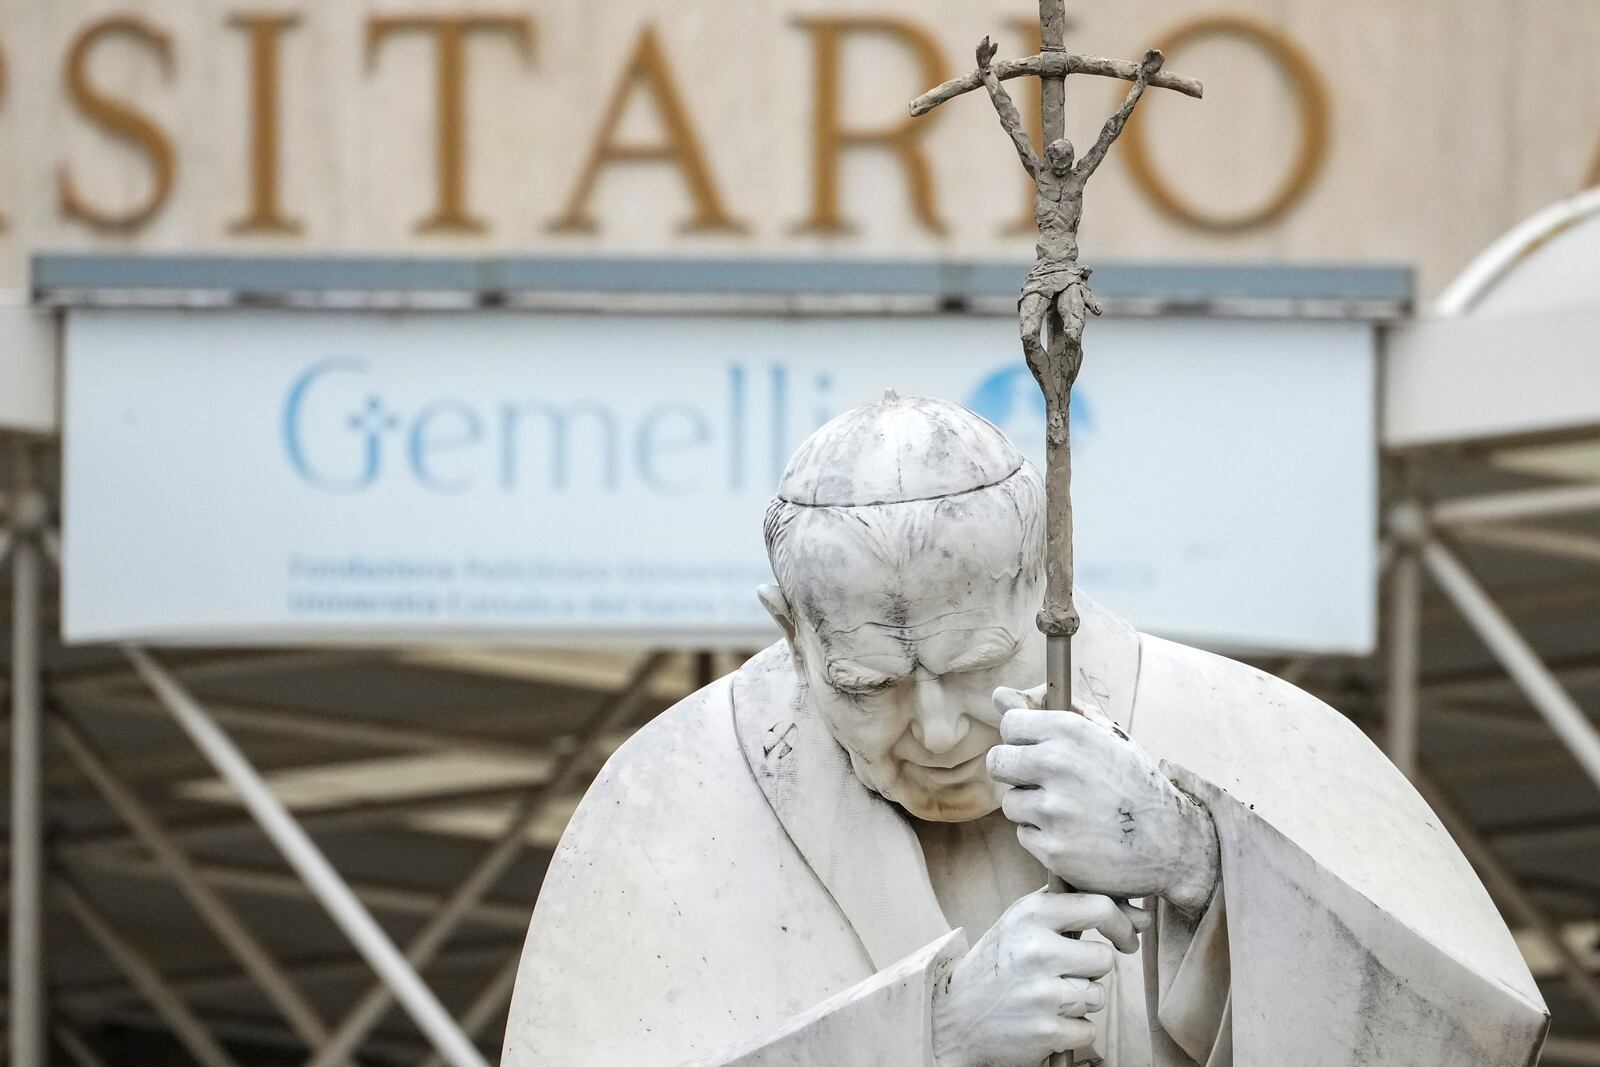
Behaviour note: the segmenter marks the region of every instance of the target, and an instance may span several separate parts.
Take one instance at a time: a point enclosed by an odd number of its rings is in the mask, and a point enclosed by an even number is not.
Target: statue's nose
[[[916,713],[911,726],[912,736],[929,752],[937,755],[952,750],[963,740],[970,728],[970,724],[949,693],[942,679],[938,676],[919,668],[915,686]]]

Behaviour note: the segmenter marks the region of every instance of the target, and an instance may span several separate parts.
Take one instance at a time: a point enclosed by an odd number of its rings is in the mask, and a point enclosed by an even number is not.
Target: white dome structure
[[[1600,276],[1600,188],[1565,200],[1529,218],[1488,247],[1447,289],[1426,317],[1392,330],[1385,370],[1383,441],[1388,448],[1402,450],[1467,444],[1534,443],[1600,434]]]
[[[1518,315],[1600,306],[1600,196],[1600,186],[1555,204],[1524,221],[1482,252],[1439,298],[1434,309],[1437,314],[1450,317]]]

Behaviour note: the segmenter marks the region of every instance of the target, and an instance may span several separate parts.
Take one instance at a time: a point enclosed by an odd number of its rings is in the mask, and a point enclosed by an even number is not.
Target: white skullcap
[[[792,458],[778,487],[777,498],[795,505],[845,507],[928,500],[977,490],[1003,482],[1023,467],[1023,456],[993,424],[953,402],[921,396],[901,397],[891,390],[880,400],[840,414],[805,439]]]

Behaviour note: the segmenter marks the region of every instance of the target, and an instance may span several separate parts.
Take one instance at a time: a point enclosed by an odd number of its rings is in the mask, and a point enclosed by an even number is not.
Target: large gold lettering
[[[370,67],[383,41],[392,35],[411,32],[431,34],[434,43],[436,110],[436,203],[433,213],[417,223],[417,232],[483,232],[486,228],[484,221],[471,215],[466,205],[466,157],[465,107],[466,37],[473,32],[495,32],[511,35],[524,59],[532,59],[535,29],[530,16],[515,14],[476,14],[455,16],[373,16],[367,23],[366,56]]]
[[[906,20],[886,16],[800,17],[794,23],[812,34],[814,60],[813,129],[812,148],[813,195],[810,215],[798,226],[799,232],[833,234],[851,232],[855,227],[842,216],[840,205],[840,174],[842,157],[847,150],[871,147],[890,150],[900,161],[906,173],[912,207],[920,224],[931,233],[944,233],[946,228],[937,215],[930,167],[923,153],[922,142],[933,127],[932,119],[905,119],[886,126],[868,129],[847,127],[841,114],[841,63],[844,41],[853,34],[888,37],[908,46],[920,65],[919,84],[907,88],[907,98],[947,79],[948,71],[937,43],[923,28]]]
[[[637,163],[667,163],[678,169],[693,201],[695,213],[680,226],[681,232],[742,232],[746,227],[728,215],[709,170],[706,158],[653,26],[644,26],[607,105],[585,163],[563,214],[548,227],[554,232],[594,232],[599,226],[587,207],[601,173],[612,164]],[[627,144],[617,141],[618,129],[634,90],[644,90],[653,100],[662,126],[663,140],[650,144]]]
[[[229,227],[233,233],[261,233],[298,234],[303,227],[300,221],[284,216],[280,202],[279,169],[279,45],[282,35],[300,22],[299,16],[291,14],[236,14],[228,23],[247,32],[250,52],[251,85],[250,160],[250,206],[248,212]]]
[[[93,206],[81,194],[66,163],[58,165],[57,182],[59,208],[63,215],[109,231],[129,231],[141,227],[157,214],[169,198],[175,179],[176,161],[172,143],[150,117],[103,93],[92,84],[87,70],[91,52],[105,38],[124,35],[148,46],[156,55],[164,78],[171,79],[174,68],[171,40],[166,34],[133,15],[117,15],[98,20],[84,29],[70,46],[66,66],[67,92],[72,103],[88,119],[111,135],[135,145],[148,158],[153,176],[151,191],[141,203],[120,212]]]
[[[1123,137],[1123,156],[1137,185],[1161,211],[1190,226],[1217,232],[1240,232],[1267,225],[1281,218],[1307,193],[1325,163],[1328,144],[1329,106],[1326,88],[1308,56],[1292,38],[1270,25],[1252,17],[1233,15],[1209,15],[1184,23],[1169,31],[1157,45],[1170,56],[1197,39],[1220,36],[1238,39],[1260,48],[1282,68],[1295,93],[1299,110],[1300,138],[1293,164],[1285,179],[1266,201],[1254,208],[1232,214],[1210,212],[1181,197],[1155,169],[1150,158],[1141,113],[1135,115]]]

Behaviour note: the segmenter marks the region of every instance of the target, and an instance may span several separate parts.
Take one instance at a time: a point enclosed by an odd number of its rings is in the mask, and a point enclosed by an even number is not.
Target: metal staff
[[[1035,186],[1036,261],[1025,282],[1019,302],[1019,327],[1025,358],[1043,392],[1046,404],[1046,591],[1036,624],[1047,639],[1047,707],[1071,710],[1071,640],[1080,625],[1073,603],[1070,413],[1071,390],[1083,361],[1082,334],[1088,315],[1101,312],[1088,283],[1090,269],[1079,264],[1077,239],[1085,184],[1122,131],[1146,88],[1153,84],[1198,97],[1204,92],[1200,82],[1161,72],[1164,57],[1152,49],[1139,64],[1066,53],[1064,0],[1040,0],[1041,55],[991,66],[996,49],[987,37],[977,48],[977,71],[935,88],[912,103],[912,116],[924,114],[938,105],[983,85]],[[1065,134],[1065,80],[1072,73],[1091,73],[1134,82],[1119,110],[1105,123],[1095,144],[1078,160]],[[1040,77],[1044,144],[1041,160],[1001,79],[1027,75]],[[1069,1067],[1078,1060],[1076,1051],[1051,1056],[1050,1067]],[[1051,876],[1051,889],[1069,889],[1059,877]]]

